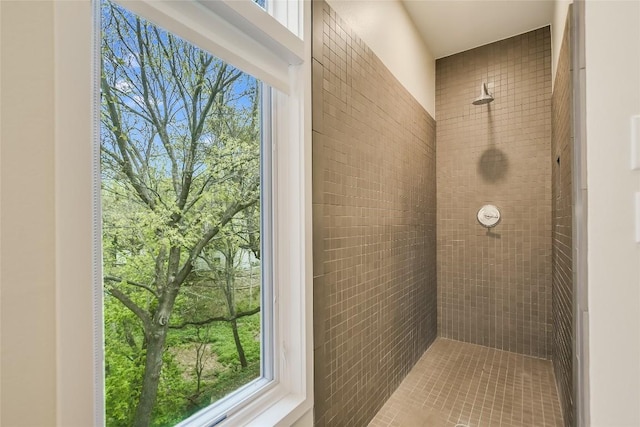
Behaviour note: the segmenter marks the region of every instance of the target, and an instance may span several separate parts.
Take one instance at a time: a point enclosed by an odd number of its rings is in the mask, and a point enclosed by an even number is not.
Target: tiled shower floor
[[[370,427],[396,426],[401,427],[438,427],[462,425],[472,427],[496,426],[523,427],[563,426],[562,417],[555,385],[551,362],[482,346],[438,338],[425,353],[371,422]]]

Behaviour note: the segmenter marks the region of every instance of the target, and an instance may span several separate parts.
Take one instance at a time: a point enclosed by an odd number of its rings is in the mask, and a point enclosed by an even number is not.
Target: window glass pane
[[[260,85],[259,81],[113,3],[103,0],[101,7],[102,55],[101,92],[101,150],[102,242],[103,246],[106,422],[108,426],[173,425],[260,376],[261,342],[261,136]]]

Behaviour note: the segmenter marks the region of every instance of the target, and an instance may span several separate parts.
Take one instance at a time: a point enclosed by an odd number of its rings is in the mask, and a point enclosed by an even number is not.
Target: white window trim
[[[304,60],[304,42],[274,18],[250,0],[193,0],[171,1],[143,0],[114,0],[129,10],[149,20],[201,48],[215,54],[215,56],[239,68],[282,92],[289,93],[292,89],[286,70],[289,65],[301,65]],[[276,2],[275,6],[284,6],[283,2]]]
[[[274,170],[276,215],[273,228],[277,236],[275,271],[278,279],[273,293],[278,317],[276,331],[277,382],[219,425],[287,426],[293,424],[313,407],[312,276],[311,214],[310,3],[306,0],[296,14],[293,1],[276,1],[272,12],[276,19],[261,13],[245,16],[242,11],[256,10],[249,0],[174,2],[149,1],[125,2],[126,7],[152,20],[278,89],[273,99],[278,115],[274,127],[277,144],[272,155],[278,167]],[[92,149],[95,114],[90,107],[94,95],[93,18],[91,0],[77,0],[72,2],[58,1],[53,4],[55,16],[55,72],[56,262],[57,424],[63,426],[103,425],[104,420],[102,403],[94,397],[102,394],[102,351],[94,351],[94,344],[101,331],[94,331],[94,306],[92,260],[94,235],[97,225],[93,224]],[[213,37],[203,18],[206,12],[210,18],[216,15],[230,25]],[[199,11],[192,22],[176,20],[173,8],[180,5]],[[288,19],[294,32],[305,31],[301,40],[275,23]],[[158,16],[149,16],[149,10],[157,10]],[[259,38],[259,43],[247,35]],[[136,7],[148,8],[141,12]]]

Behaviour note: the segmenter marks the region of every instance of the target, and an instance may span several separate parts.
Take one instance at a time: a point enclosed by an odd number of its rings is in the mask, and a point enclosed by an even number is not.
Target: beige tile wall
[[[315,424],[321,426],[362,426],[367,424],[397,387],[436,336],[436,231],[435,122],[392,75],[366,45],[355,35],[324,1],[313,4],[313,181]]]
[[[551,357],[551,163],[550,159],[551,119],[550,31],[547,27],[438,60],[436,66],[437,176],[438,327],[440,336],[544,358]],[[489,232],[478,224],[476,216],[479,207],[488,203],[497,205],[502,213],[502,222]],[[475,106],[471,103],[479,94],[479,87],[484,80],[491,85],[496,100],[488,105]]]
[[[572,96],[571,29],[571,10],[570,8],[562,42],[552,98],[552,223],[553,229],[552,284],[553,288],[552,297],[553,341],[552,351],[554,371],[566,427],[572,426],[574,421],[573,400],[573,287],[572,242],[573,201],[572,196],[572,166],[573,150],[572,113],[573,109]]]

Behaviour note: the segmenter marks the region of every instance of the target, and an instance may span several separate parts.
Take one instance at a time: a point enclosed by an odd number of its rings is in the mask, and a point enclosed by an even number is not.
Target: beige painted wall
[[[566,20],[569,9],[569,6],[574,0],[555,0],[554,5],[554,11],[551,24],[552,61],[552,85],[555,83],[556,72],[560,54],[560,50],[562,43]]]
[[[420,35],[400,0],[327,0],[336,12],[358,35],[371,49],[400,82],[427,111],[435,118],[435,60]]]
[[[1,322],[0,339],[1,368],[0,389],[2,394],[0,423],[4,426],[46,426],[55,424],[56,410],[55,390],[56,386],[55,251],[54,158],[54,101],[53,2],[1,1],[0,85],[2,95],[0,121],[0,200],[1,212],[0,237],[2,242],[0,256],[0,274],[1,290],[0,313]]]
[[[2,261],[2,234],[1,230],[2,218],[2,199],[0,196],[0,311],[2,307],[2,277],[1,273]],[[2,60],[2,56],[0,52],[0,130],[2,129]],[[1,382],[2,374],[2,353],[0,349],[0,426],[2,423],[2,386]],[[2,33],[1,29],[2,17],[2,7],[0,3],[0,51],[1,53],[2,39]],[[2,163],[2,132],[0,131],[0,167]],[[2,330],[2,320],[0,314],[0,342],[1,344]],[[2,175],[0,172],[0,192],[2,187]]]
[[[7,426],[84,426],[93,424],[93,338],[91,250],[86,237],[91,234],[91,205],[84,202],[91,199],[91,77],[92,45],[90,36],[92,20],[90,0],[78,0],[71,2],[31,1],[0,1],[1,18],[0,81],[1,98],[0,127],[1,148],[0,183],[0,253],[1,379],[0,424]]]
[[[640,190],[640,171],[630,171],[630,116],[640,114],[640,1],[599,1],[587,0],[585,6],[586,52],[586,125],[588,208],[588,276],[590,329],[589,338],[591,425],[595,427],[640,426],[640,315],[640,245],[634,240],[634,194]]]

